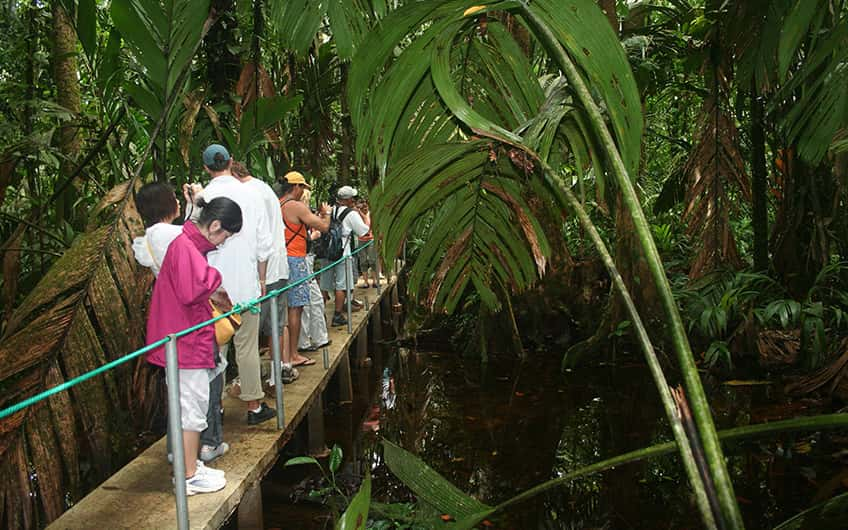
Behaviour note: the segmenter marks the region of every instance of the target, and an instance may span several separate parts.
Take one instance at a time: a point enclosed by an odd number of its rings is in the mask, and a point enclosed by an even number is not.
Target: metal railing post
[[[348,334],[352,334],[352,256],[348,255],[345,260],[344,265],[345,266],[346,292],[347,326]]]
[[[323,352],[323,360],[324,368],[326,371],[329,367],[329,354],[328,347],[324,345]]]
[[[381,295],[382,287],[380,278],[382,266],[381,265],[381,258],[376,237],[372,243],[375,247],[374,251],[376,256],[376,263],[375,267],[376,269],[377,291],[378,297]]]
[[[185,456],[182,436],[179,379],[179,373],[176,336],[171,334],[165,346],[166,360],[166,376],[168,399],[168,427],[171,432],[174,480],[176,499],[177,521],[179,530],[189,530],[189,525],[186,484]]]
[[[277,428],[281,430],[284,426],[284,416],[283,393],[281,370],[281,359],[280,336],[278,306],[278,297],[276,296],[269,299],[269,303],[272,333],[271,332],[272,371],[272,376],[274,381],[277,416]]]

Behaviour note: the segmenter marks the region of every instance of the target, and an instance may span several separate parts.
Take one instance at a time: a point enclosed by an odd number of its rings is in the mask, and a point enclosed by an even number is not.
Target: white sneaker
[[[204,462],[210,462],[223,455],[229,450],[229,445],[225,442],[223,442],[217,446],[213,447],[214,446],[202,445],[200,453],[200,459]]]
[[[186,492],[188,496],[194,495],[198,493],[210,493],[219,491],[226,486],[226,479],[222,476],[215,476],[207,472],[200,472],[200,467],[193,477],[186,479]]]
[[[203,461],[197,459],[196,466],[196,473],[201,473],[210,475],[216,477],[225,477],[225,470],[216,469],[206,466]]]

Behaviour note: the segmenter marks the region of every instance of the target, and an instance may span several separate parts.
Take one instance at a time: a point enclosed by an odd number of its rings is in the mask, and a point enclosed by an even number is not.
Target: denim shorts
[[[322,290],[330,292],[335,291],[346,291],[348,288],[353,289],[353,279],[358,275],[355,270],[351,272],[351,282],[347,282],[345,268],[348,260],[341,262],[325,272],[321,273],[319,282]],[[349,266],[353,269],[353,261],[352,259]]]

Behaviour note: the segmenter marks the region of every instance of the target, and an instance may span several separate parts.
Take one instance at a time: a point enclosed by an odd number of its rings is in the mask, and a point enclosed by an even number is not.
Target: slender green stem
[[[549,490],[556,488],[577,478],[589,475],[625,464],[672,453],[676,450],[676,442],[667,442],[646,448],[633,451],[586,466],[557,478],[535,486],[504,502],[495,506],[494,511],[499,511]],[[848,414],[843,413],[785,420],[734,428],[721,431],[716,436],[723,441],[728,441],[748,438],[785,431],[815,430],[841,428],[848,427]]]
[[[691,445],[683,427],[677,407],[669,389],[669,386],[643,322],[624,282],[602,238],[581,203],[561,176],[550,169],[544,162],[540,160],[544,171],[558,186],[563,192],[570,208],[577,216],[581,224],[597,249],[623,301],[633,323],[637,338],[653,378],[680,452],[685,471],[694,491],[702,521],[706,528],[717,528],[703,481],[694,458]]]
[[[530,8],[526,0],[520,0],[519,7],[522,16],[535,30],[535,34],[550,53],[568,80],[578,99],[586,111],[611,166],[612,171],[621,192],[624,203],[632,217],[637,234],[667,318],[673,344],[683,377],[684,383],[712,477],[717,490],[725,526],[730,529],[745,528],[715,428],[708,401],[704,392],[682,321],[646,218],[639,202],[635,189],[610,131],[599,108],[577,68],[550,29]]]

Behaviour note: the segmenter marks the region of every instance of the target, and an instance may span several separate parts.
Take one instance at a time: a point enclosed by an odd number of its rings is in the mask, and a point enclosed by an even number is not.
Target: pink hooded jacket
[[[198,324],[211,318],[210,297],[222,283],[221,273],[207,263],[206,254],[216,248],[203,236],[192,222],[186,221],[181,234],[175,238],[168,248],[158,277],[154,286],[147,324],[147,340],[149,344],[169,335]],[[179,369],[214,368],[215,334],[211,325],[177,339]],[[165,366],[164,346],[147,353],[147,361],[155,365]]]

